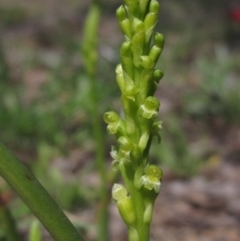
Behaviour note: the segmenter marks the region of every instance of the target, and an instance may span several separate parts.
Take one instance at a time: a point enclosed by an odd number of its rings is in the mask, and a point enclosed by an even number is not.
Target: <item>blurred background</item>
[[[161,9],[157,30],[165,35],[166,41],[164,50],[157,67],[164,71],[165,75],[160,84],[157,94],[161,102],[159,118],[163,120],[162,141],[160,146],[154,142],[151,152],[151,161],[163,167],[164,175],[162,190],[157,200],[151,234],[151,241],[172,241],[176,240],[193,241],[239,241],[240,233],[240,71],[240,4],[238,0],[191,0],[161,0]],[[96,211],[98,204],[97,190],[99,179],[95,163],[95,147],[90,118],[92,101],[89,96],[90,82],[82,62],[81,47],[83,36],[83,26],[90,4],[87,0],[70,0],[66,1],[48,0],[35,1],[27,0],[0,0],[0,140],[28,165],[88,240],[96,240]],[[115,81],[115,67],[119,62],[118,50],[123,38],[115,17],[115,10],[122,2],[118,0],[100,0],[101,14],[98,39],[99,58],[96,79],[96,96],[105,146],[106,163],[110,168],[111,158],[108,154],[115,139],[108,135],[101,116],[108,110],[120,111],[120,92]],[[28,209],[0,178],[0,194],[9,207],[14,217],[23,240],[27,240],[29,225],[34,218]],[[109,202],[110,224],[110,240],[119,241],[127,240],[125,227],[118,215],[115,205]],[[52,240],[42,227],[43,241]],[[3,231],[0,225],[0,240],[5,241]]]

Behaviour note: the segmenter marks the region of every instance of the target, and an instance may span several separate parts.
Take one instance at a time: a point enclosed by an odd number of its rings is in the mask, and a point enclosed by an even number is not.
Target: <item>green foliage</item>
[[[220,46],[216,50],[216,55],[214,59],[209,60],[205,59],[201,59],[197,61],[196,66],[200,74],[200,81],[195,89],[190,92],[184,92],[184,109],[187,113],[199,118],[206,118],[220,117],[226,121],[230,123],[237,123],[240,118],[240,94],[239,96],[240,88],[240,84],[237,75],[237,71],[239,71],[239,63],[238,56],[235,58],[230,57],[228,50]]]
[[[168,125],[164,125],[164,131],[163,129],[162,134],[164,141],[159,145],[153,145],[152,152],[152,157],[157,160],[157,162],[162,164],[174,174],[181,177],[188,177],[194,175],[198,173],[203,164],[203,158],[202,158],[192,150],[190,143],[188,139],[187,133],[185,133],[183,128],[177,117],[172,115],[165,119],[165,123]]]
[[[25,22],[27,18],[27,14],[25,10],[23,8],[17,7],[18,6],[8,8],[4,8],[0,6],[0,23],[7,27],[15,25],[18,25]]]

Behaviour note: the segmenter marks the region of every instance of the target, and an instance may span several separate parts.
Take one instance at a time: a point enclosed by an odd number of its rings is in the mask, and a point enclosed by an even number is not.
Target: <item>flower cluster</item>
[[[148,159],[149,152],[153,136],[157,136],[159,142],[160,138],[159,132],[163,124],[157,119],[160,102],[154,95],[160,80],[163,76],[163,72],[155,68],[159,57],[163,49],[164,41],[163,35],[159,33],[154,33],[154,29],[158,20],[159,4],[157,0],[124,0],[124,4],[118,8],[116,13],[119,24],[125,38],[120,49],[120,58],[121,62],[116,68],[116,79],[121,92],[121,100],[123,109],[124,117],[122,118],[116,113],[112,111],[105,113],[104,120],[108,124],[107,129],[109,133],[116,136],[118,143],[117,147],[112,148],[111,154],[114,166],[119,168],[124,180],[126,187],[126,191],[121,190],[125,189],[121,184],[115,184],[113,191],[113,199],[117,202],[119,211],[124,221],[129,227],[129,239],[135,241],[148,240],[146,231],[141,231],[144,221],[152,218],[144,218],[146,215],[146,210],[152,210],[149,205],[153,203],[160,190],[162,173],[161,169],[154,165],[150,165]],[[119,190],[125,194],[119,198],[117,194]],[[128,214],[132,217],[127,218]],[[141,197],[142,201],[138,201]],[[137,201],[139,205],[135,205]],[[123,205],[121,203],[129,203]]]

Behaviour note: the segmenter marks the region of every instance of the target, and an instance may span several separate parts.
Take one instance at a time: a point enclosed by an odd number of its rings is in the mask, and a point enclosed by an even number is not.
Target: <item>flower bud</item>
[[[130,22],[127,16],[125,7],[123,6],[121,6],[117,9],[116,14],[117,18],[121,29],[124,34],[127,38],[131,38],[131,31]]]
[[[164,39],[164,35],[160,33],[155,33],[154,38],[154,44],[160,48],[162,49],[164,45],[165,40]]]
[[[152,219],[153,209],[153,205],[154,204],[150,203],[146,206],[144,213],[143,219],[144,223],[150,223]]]
[[[153,45],[149,53],[149,56],[155,64],[156,64],[160,55],[162,51],[162,49],[155,45]]]
[[[149,12],[151,12],[157,14],[159,13],[160,4],[159,3],[157,0],[151,0],[150,3],[149,8]]]
[[[127,41],[123,43],[120,50],[120,54],[122,66],[124,72],[131,78],[133,78],[133,70],[132,57],[131,46],[131,42]]]
[[[155,26],[157,22],[158,18],[157,14],[153,13],[148,13],[145,18],[144,20],[145,30],[145,42],[148,43],[149,43],[150,40]]]
[[[132,16],[137,16],[138,5],[138,1],[134,0],[124,0],[125,4],[127,5],[129,14],[134,15]]]
[[[147,10],[147,6],[148,6],[150,0],[142,0],[140,1],[139,2],[139,6],[141,15],[144,16]]]
[[[125,20],[119,23],[122,31],[125,36],[127,39],[131,39],[132,36],[130,23],[129,19],[125,19]]]
[[[119,22],[120,22],[124,21],[127,17],[125,7],[122,5],[117,9],[116,14],[117,18]]]
[[[128,226],[133,226],[136,220],[135,211],[134,213],[134,208],[131,197],[128,196],[118,201],[117,202],[118,209],[121,216],[123,220],[126,224]]]
[[[123,185],[115,183],[113,186],[112,191],[112,198],[116,201],[122,200],[123,199],[127,197],[127,191],[125,187]]]
[[[141,58],[141,64],[144,68],[149,70],[153,68],[154,67],[154,63],[152,59],[148,56],[143,56],[139,57]]]
[[[145,132],[144,132],[140,138],[138,146],[139,146],[139,147],[142,151],[145,150],[146,147],[149,140],[149,132],[147,131]]]
[[[145,31],[145,27],[144,22],[137,18],[134,18],[133,23],[133,29],[135,33],[143,32]]]
[[[160,79],[164,76],[164,73],[160,70],[154,70],[153,77],[154,82],[155,82],[159,83]]]
[[[124,75],[122,74],[117,74],[116,76],[116,80],[120,89],[123,94],[124,91],[126,86],[125,83]]]
[[[131,198],[132,197],[127,196],[127,191],[125,187],[123,185],[119,184],[114,184],[113,188],[112,189],[112,197],[116,202],[117,200],[117,204],[119,212],[124,222],[129,226],[133,225],[134,224],[136,219],[135,216],[133,204]]]
[[[143,53],[144,49],[145,40],[144,23],[138,19],[134,19],[133,27],[135,32],[135,33],[133,37],[131,42],[132,42],[133,61],[135,67],[139,67],[140,63],[140,57]]]
[[[157,14],[153,13],[151,13],[151,12],[147,14],[144,20],[145,31],[146,29],[147,31],[151,29],[152,31],[155,26],[157,22],[158,18],[157,19]]]

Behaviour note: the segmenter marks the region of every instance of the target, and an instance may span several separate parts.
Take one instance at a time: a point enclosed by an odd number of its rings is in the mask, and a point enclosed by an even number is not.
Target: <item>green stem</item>
[[[105,150],[104,143],[104,139],[101,127],[101,122],[99,116],[98,99],[96,95],[97,94],[97,90],[95,80],[96,82],[96,77],[95,75],[90,77],[91,84],[91,88],[90,99],[92,100],[91,111],[91,115],[92,121],[93,131],[95,142],[96,158],[96,162],[98,171],[100,178],[100,204],[98,212],[98,241],[107,241],[108,239],[108,207],[109,199],[107,187],[107,180],[104,148]]]
[[[18,194],[30,209],[36,216],[49,232],[56,241],[84,241],[84,240],[63,212],[52,198],[31,172],[4,146],[0,142],[0,174]]]
[[[21,239],[17,230],[16,225],[14,218],[13,218],[11,213],[5,204],[2,204],[0,207],[0,220],[1,228],[3,228],[5,236],[7,241],[21,241]]]
[[[145,211],[144,204],[144,198],[142,194],[139,190],[135,189],[134,191],[133,198],[134,201],[133,202],[135,206],[135,210],[137,219],[137,229],[139,236],[139,241],[148,241],[149,239],[149,224],[144,223],[144,218],[143,220],[144,214],[144,209]]]

